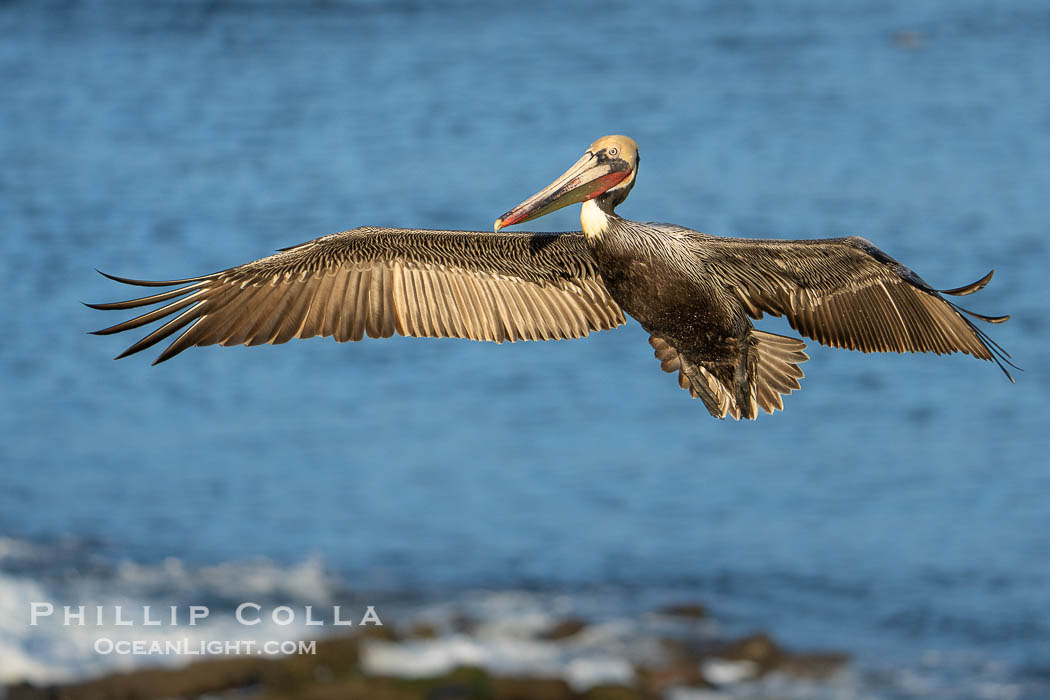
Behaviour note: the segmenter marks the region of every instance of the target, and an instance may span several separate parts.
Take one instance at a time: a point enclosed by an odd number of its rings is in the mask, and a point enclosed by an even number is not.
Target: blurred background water
[[[611,615],[631,614],[665,600],[703,600],[733,629],[767,628],[790,646],[839,648],[854,653],[855,691],[881,697],[1033,697],[1050,692],[1050,530],[1045,292],[1050,181],[1050,8],[1043,1],[759,2],[221,2],[8,2],[0,4],[0,221],[4,278],[0,471],[0,680],[49,680],[94,672],[111,662],[26,623],[26,600],[243,598],[246,591],[299,601],[346,595],[436,604],[474,591],[563,594]],[[741,424],[716,421],[660,370],[638,324],[576,342],[503,345],[400,339],[343,345],[320,339],[277,347],[194,350],[156,368],[144,356],[110,362],[131,340],[85,335],[118,319],[79,305],[128,295],[92,270],[163,280],[215,271],[317,236],[361,225],[480,229],[564,170],[592,140],[609,132],[633,135],[643,155],[638,184],[621,214],[720,234],[796,238],[862,234],[940,287],[961,286],[996,268],[996,280],[967,306],[1014,319],[992,333],[1024,369],[1013,386],[991,365],[967,357],[869,356],[811,346],[802,392],[786,398],[786,413]],[[579,228],[574,207],[536,222],[548,231]]]

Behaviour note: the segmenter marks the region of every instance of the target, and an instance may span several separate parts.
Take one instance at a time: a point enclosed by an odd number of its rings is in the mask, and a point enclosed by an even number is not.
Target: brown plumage
[[[961,352],[998,363],[1008,377],[1009,356],[965,315],[994,324],[1007,320],[967,312],[940,295],[968,295],[985,287],[993,273],[965,287],[939,291],[864,239],[856,237],[806,241],[754,240],[711,236],[677,226],[627,221],[613,212],[634,185],[638,161],[636,144],[625,136],[601,138],[558,180],[496,221],[496,233],[362,228],[323,237],[225,271],[189,279],[157,282],[108,277],[131,285],[177,288],[129,301],[88,305],[104,311],[165,305],[96,333],[109,335],[165,319],[165,323],[120,354],[122,358],[175,336],[155,362],[167,360],[190,346],[282,343],[294,338],[332,336],[339,342],[391,336],[456,337],[495,342],[576,338],[624,324],[625,311],[642,323],[664,371],[679,373],[679,383],[718,417],[756,418],[759,407],[769,413],[783,408],[781,396],[800,388],[800,363],[808,359],[801,340],[755,330],[751,322],[767,313],[786,317],[793,328],[822,344],[870,352]],[[498,230],[582,200],[582,233],[502,233]]]
[[[784,317],[801,334],[829,346],[869,352],[961,352],[998,363],[1004,371],[1010,357],[966,316],[997,324],[1009,318],[981,316],[943,299],[942,294],[961,296],[978,291],[990,281],[992,274],[956,290],[935,290],[913,272],[860,237],[806,241],[759,240],[715,237],[668,224],[646,224],[625,220],[609,212],[605,231],[593,243],[609,292],[651,335],[651,342],[665,371],[679,371],[679,382],[719,417],[756,418],[758,407],[770,413],[783,407],[780,395],[800,388],[800,363],[808,360],[802,341],[756,330],[751,322],[767,313]]]

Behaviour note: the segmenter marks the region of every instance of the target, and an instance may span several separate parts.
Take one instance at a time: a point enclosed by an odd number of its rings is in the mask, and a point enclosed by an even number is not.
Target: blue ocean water
[[[11,2],[0,5],[0,220],[6,293],[0,410],[0,584],[14,590],[68,595],[86,580],[114,594],[141,583],[129,570],[194,587],[261,560],[269,577],[294,578],[316,561],[341,591],[438,602],[471,590],[558,591],[629,610],[662,598],[703,600],[734,629],[766,628],[789,645],[852,651],[861,689],[879,696],[1018,697],[1050,693],[1050,530],[1045,293],[1050,181],[1050,10],[1043,2],[667,2],[654,3],[284,2]],[[965,357],[871,356],[810,346],[803,391],[785,399],[785,412],[747,424],[716,421],[661,371],[638,324],[581,341],[503,345],[397,339],[342,345],[319,339],[276,347],[193,350],[154,368],[145,356],[110,362],[132,339],[86,335],[119,319],[79,305],[129,295],[92,270],[143,278],[179,278],[225,268],[314,237],[360,225],[480,229],[564,170],[592,140],[609,132],[633,135],[642,153],[638,183],[620,214],[728,235],[795,238],[864,235],[938,287],[958,287],[996,268],[996,279],[966,306],[1014,318],[991,332],[1025,370],[1011,385],[993,365]],[[69,661],[35,638],[12,603],[0,640],[12,655],[4,680],[60,674]],[[579,228],[575,207],[534,222],[542,231]],[[914,683],[885,675],[904,668]]]

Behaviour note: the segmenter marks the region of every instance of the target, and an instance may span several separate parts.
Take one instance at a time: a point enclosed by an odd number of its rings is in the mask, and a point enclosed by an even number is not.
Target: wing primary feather
[[[221,329],[215,341],[221,345],[226,346],[247,344],[251,337],[251,333],[257,319],[251,312],[256,298],[265,296],[264,284],[246,286],[238,289],[239,294],[230,300],[228,304],[222,307],[221,318],[226,319],[225,327]],[[216,311],[214,323],[220,324],[218,311]]]
[[[1010,319],[1010,315],[996,316],[988,316],[977,313],[957,305],[949,301],[944,300],[955,309],[960,312],[988,323],[995,324],[1002,323]]]
[[[197,290],[190,295],[147,313],[107,328],[91,332],[95,335],[107,335],[137,328],[172,314],[198,301],[197,297],[203,294],[202,290]]]
[[[200,288],[205,285],[205,281],[193,285],[187,286],[145,297],[123,301],[99,304],[83,302],[85,306],[98,310],[123,310],[153,305],[159,303],[182,296]]]
[[[283,312],[283,317],[275,332],[271,343],[276,344],[282,344],[297,336],[306,320],[315,295],[321,279],[314,275],[309,275],[300,282],[300,286],[294,295],[287,295],[293,298]]]
[[[120,277],[96,269],[97,272],[107,278],[127,285],[147,287],[161,287],[179,285],[183,285],[206,280],[226,272],[226,270],[216,273],[178,280],[155,281],[149,280],[142,280]]]
[[[206,315],[201,315],[193,321],[185,331],[174,339],[158,356],[152,364],[157,365],[177,355],[185,349],[194,345],[191,333],[206,320]]]
[[[954,289],[942,290],[937,290],[941,293],[956,296],[964,296],[972,294],[985,288],[992,278],[995,271],[994,269],[987,273],[984,277],[977,281]]]
[[[251,311],[255,322],[245,345],[256,346],[273,342],[278,332],[285,313],[292,301],[287,294],[282,294],[285,282],[278,278],[261,285],[260,305]]]
[[[200,301],[135,343],[114,359],[121,359],[146,349],[174,333],[196,319],[196,314],[201,303]]]
[[[1011,374],[1004,365],[1008,365],[1013,369],[1019,371],[1024,371],[1022,368],[1012,362],[1009,354],[1003,349],[983,331],[975,326],[968,320],[964,319],[989,350],[993,360],[999,367],[1011,382],[1016,383]]]

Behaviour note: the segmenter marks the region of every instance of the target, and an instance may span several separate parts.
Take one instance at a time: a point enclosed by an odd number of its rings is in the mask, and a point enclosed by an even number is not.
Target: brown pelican
[[[635,184],[639,159],[636,142],[625,136],[606,136],[593,143],[582,157],[552,184],[495,220],[495,233],[363,227],[315,239],[262,259],[208,275],[171,281],[145,281],[106,276],[129,285],[177,288],[129,301],[88,305],[101,310],[130,309],[166,302],[164,306],[95,333],[112,334],[174,316],[116,358],[136,353],[182,331],[154,362],[165,361],[191,346],[283,343],[293,338],[332,336],[339,342],[391,336],[455,337],[498,342],[576,338],[624,324],[626,311],[643,326],[665,372],[677,372],[680,386],[702,400],[713,416],[755,419],[760,408],[769,413],[783,408],[781,396],[800,388],[800,363],[808,359],[801,340],[754,329],[752,322],[767,313],[786,317],[793,329],[823,344],[868,352],[961,352],[997,363],[1008,376],[1009,355],[966,317],[999,324],[1010,317],[988,317],[965,310],[940,295],[966,296],[985,287],[993,273],[960,288],[939,290],[861,237],[792,241],[716,237],[671,224],[632,222],[614,213]],[[582,233],[500,233],[501,229],[582,201]]]

